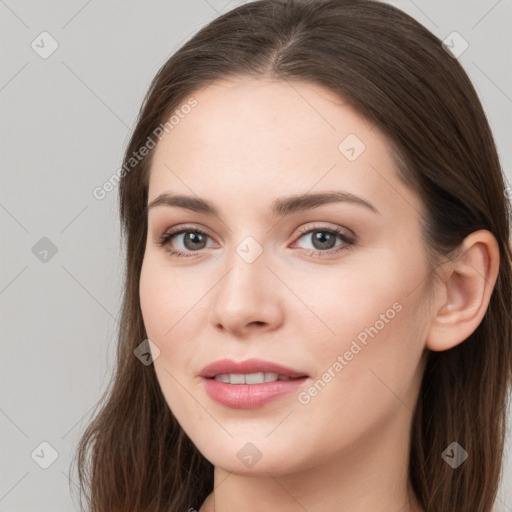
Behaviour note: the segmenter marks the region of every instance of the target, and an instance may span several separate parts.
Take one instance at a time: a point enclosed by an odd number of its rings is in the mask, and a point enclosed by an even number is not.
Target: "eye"
[[[339,228],[328,227],[324,225],[316,225],[300,228],[297,240],[309,237],[314,248],[303,251],[308,255],[312,255],[322,257],[331,255],[348,249],[356,243],[354,238],[344,233]],[[158,238],[157,245],[164,246],[169,253],[174,257],[192,257],[194,252],[199,252],[206,247],[207,240],[211,237],[204,231],[195,227],[182,226],[165,233]],[[178,240],[183,248],[174,249],[174,239]],[[335,245],[337,240],[342,242],[337,246]]]
[[[167,232],[160,236],[157,244],[161,246],[165,246],[171,255],[178,257],[186,257],[193,256],[193,254],[188,254],[184,251],[189,251],[196,252],[205,248],[205,243],[209,235],[205,232],[197,228],[187,227],[182,227],[173,231]],[[178,249],[178,250],[173,249],[171,243],[175,238],[179,239],[181,236],[181,243],[185,250]],[[180,235],[186,235],[183,237]]]
[[[308,226],[299,230],[300,237],[297,239],[299,240],[303,238],[308,239],[308,237],[314,249],[307,249],[307,255],[313,255],[322,257],[331,255],[340,251],[348,249],[355,244],[355,239],[352,237],[344,233],[340,229],[321,225],[316,225],[312,227]],[[341,244],[337,246],[335,244],[337,239],[341,240]]]

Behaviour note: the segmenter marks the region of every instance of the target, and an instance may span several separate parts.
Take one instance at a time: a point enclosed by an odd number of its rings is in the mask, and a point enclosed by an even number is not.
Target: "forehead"
[[[385,135],[374,125],[356,112],[341,98],[331,91],[315,84],[296,82],[244,79],[236,79],[217,83],[196,91],[189,96],[197,102],[162,139],[155,148],[150,175],[148,201],[165,191],[194,194],[220,201],[251,199],[270,204],[273,196],[336,189],[344,190],[374,198],[374,204],[382,202],[382,191],[404,196],[409,205],[416,200],[397,178],[395,167]]]
[[[274,153],[287,151],[299,154],[312,149],[320,150],[319,143],[336,151],[342,136],[350,133],[368,140],[367,132],[374,128],[373,123],[368,122],[347,105],[346,101],[331,91],[316,84],[297,82],[240,78],[218,82],[195,92],[191,95],[198,104],[174,126],[168,138],[172,138],[176,144],[186,144],[185,149],[207,150],[211,152],[221,144],[233,145],[233,150],[241,152],[265,152],[266,148]],[[378,133],[372,134],[373,144],[384,137]],[[243,142],[242,146],[236,146],[235,142]]]

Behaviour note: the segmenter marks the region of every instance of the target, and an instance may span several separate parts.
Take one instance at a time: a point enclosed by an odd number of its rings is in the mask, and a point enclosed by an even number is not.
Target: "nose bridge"
[[[227,263],[228,273],[219,285],[222,293],[225,299],[237,299],[240,303],[250,301],[261,300],[266,296],[265,287],[268,286],[268,277],[269,272],[266,266],[269,262],[261,246],[260,253],[256,254],[256,248],[253,242],[247,242],[243,241],[234,249]],[[222,299],[218,295],[217,300]]]
[[[217,325],[222,325],[229,330],[240,330],[250,323],[254,322],[271,324],[276,322],[280,314],[280,305],[277,299],[275,278],[266,266],[270,264],[267,251],[252,237],[247,237],[234,248],[226,263],[227,273],[218,283],[217,290],[213,300],[212,315],[212,321]]]

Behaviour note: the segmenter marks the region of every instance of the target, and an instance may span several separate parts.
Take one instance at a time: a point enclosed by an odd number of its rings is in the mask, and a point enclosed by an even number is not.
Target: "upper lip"
[[[254,358],[238,362],[233,360],[227,359],[218,360],[204,367],[199,375],[208,379],[220,374],[246,374],[262,372],[272,372],[282,376],[288,376],[293,378],[300,377],[307,377],[307,374],[273,362]]]

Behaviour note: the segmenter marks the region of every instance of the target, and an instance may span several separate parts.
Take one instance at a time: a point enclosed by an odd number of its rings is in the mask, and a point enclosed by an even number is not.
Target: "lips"
[[[200,373],[205,391],[210,398],[222,406],[232,409],[254,409],[278,399],[284,399],[308,383],[310,377],[305,373],[274,362],[257,359],[250,359],[238,362],[228,359],[223,359],[206,366]],[[265,381],[261,382],[262,373],[265,377]],[[229,377],[229,382],[225,381],[226,377]],[[270,380],[266,382],[268,376]]]
[[[200,374],[201,377],[207,378],[211,378],[221,374],[250,374],[262,372],[265,373],[275,373],[281,376],[293,378],[309,377],[306,373],[269,361],[253,358],[238,362],[228,359],[224,359],[216,361],[204,367]]]

